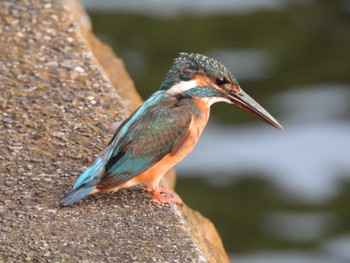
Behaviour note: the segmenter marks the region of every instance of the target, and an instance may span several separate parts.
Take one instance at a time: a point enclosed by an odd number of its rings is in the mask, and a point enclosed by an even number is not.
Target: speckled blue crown
[[[168,72],[162,85],[162,89],[168,89],[174,84],[182,80],[191,80],[193,74],[203,71],[209,76],[224,76],[230,79],[230,83],[237,83],[237,81],[226,67],[215,59],[196,53],[189,53],[181,52],[175,60],[173,65]]]

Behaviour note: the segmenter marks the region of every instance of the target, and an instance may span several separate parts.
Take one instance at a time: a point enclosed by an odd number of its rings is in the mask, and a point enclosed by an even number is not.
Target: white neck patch
[[[166,92],[167,94],[172,95],[176,95],[184,92],[193,88],[197,86],[197,84],[196,80],[191,80],[189,81],[182,81],[174,85],[169,89]]]
[[[180,94],[193,88],[197,86],[197,84],[196,80],[191,80],[189,81],[182,81],[174,85],[169,89],[165,92],[168,94],[173,96],[179,94]],[[209,98],[202,98],[200,99],[206,102],[208,106],[210,106],[214,103],[219,102],[224,102],[232,104],[232,103],[228,98],[220,97],[213,97]]]

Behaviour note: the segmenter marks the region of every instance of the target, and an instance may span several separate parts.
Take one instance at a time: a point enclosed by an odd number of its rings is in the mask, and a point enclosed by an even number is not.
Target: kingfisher
[[[224,102],[235,105],[274,127],[283,131],[282,126],[264,109],[248,95],[243,91],[235,78],[225,66],[216,60],[200,54],[182,52],[174,61],[159,89],[149,98],[129,117],[120,124],[107,146],[98,156],[92,165],[81,174],[72,189],[58,201],[63,206],[68,206],[91,194],[110,192],[123,188],[142,184],[146,185],[146,190],[154,196],[152,202],[161,204],[172,203],[183,205],[180,197],[173,191],[162,186],[161,179],[164,174],[192,151],[208,121],[211,104],[218,102]]]

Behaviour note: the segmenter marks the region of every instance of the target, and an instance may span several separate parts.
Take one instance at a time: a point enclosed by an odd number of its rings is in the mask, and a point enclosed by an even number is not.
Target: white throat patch
[[[197,82],[195,80],[192,80],[188,81],[182,81],[174,85],[166,91],[167,94],[172,95],[176,95],[184,92],[193,88],[197,86]]]
[[[166,91],[166,93],[173,96],[179,94],[183,93],[197,86],[197,84],[196,80],[191,80],[189,81],[182,81],[174,85]],[[208,98],[204,97],[200,99],[207,103],[208,106],[210,106],[214,103],[219,102],[224,102],[232,104],[232,103],[229,99],[222,97],[212,97]]]

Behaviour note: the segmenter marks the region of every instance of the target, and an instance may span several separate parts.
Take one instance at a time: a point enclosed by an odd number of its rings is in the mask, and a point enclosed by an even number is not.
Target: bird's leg
[[[145,190],[151,193],[155,198],[151,200],[154,203],[162,204],[173,203],[179,206],[181,206],[183,203],[180,197],[173,191],[164,187],[157,187],[156,189],[148,188]],[[162,193],[166,194],[165,196],[163,195],[162,194]]]

